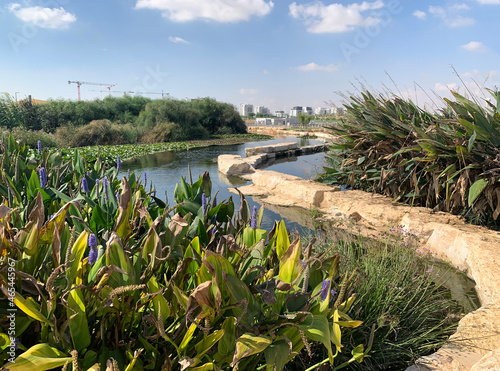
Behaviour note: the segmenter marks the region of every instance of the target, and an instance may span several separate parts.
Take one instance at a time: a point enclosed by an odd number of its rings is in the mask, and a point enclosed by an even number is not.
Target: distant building
[[[313,113],[313,109],[310,107],[302,107],[302,112],[303,112],[307,115],[312,115]]]
[[[283,118],[287,116],[286,115],[284,111],[275,111],[274,115],[279,118]]]
[[[255,121],[255,125],[264,126],[268,125],[272,125],[272,119],[268,118],[257,118]]]
[[[270,111],[267,107],[263,106],[255,106],[255,110],[254,113],[257,114],[270,114]]]
[[[270,126],[268,125],[275,126],[282,126],[287,124],[288,119],[284,118],[256,118],[255,123],[255,125],[262,126]]]
[[[240,115],[243,116],[247,116],[251,113],[254,113],[254,106],[250,104],[241,104],[240,107]]]
[[[334,115],[340,115],[344,114],[344,107],[331,107],[331,114]]]
[[[330,110],[327,108],[319,107],[314,110],[314,114],[317,115],[322,116],[330,113]]]
[[[299,106],[294,106],[290,111],[290,117],[298,117],[299,113],[301,113],[303,109],[303,107]]]

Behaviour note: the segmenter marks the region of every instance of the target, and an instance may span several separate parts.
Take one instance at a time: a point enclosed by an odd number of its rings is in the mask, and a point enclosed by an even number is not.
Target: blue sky
[[[493,88],[500,85],[500,44],[497,39],[499,32],[500,0],[429,1],[425,0],[324,1],[246,0],[33,0],[29,1],[2,1],[0,7],[0,91],[23,98],[29,94],[38,99],[58,98],[77,99],[77,86],[67,80],[114,84],[115,97],[125,91],[166,92],[177,98],[210,97],[237,105],[244,103],[267,106],[272,110],[287,110],[296,105],[316,107],[342,103],[341,94],[355,93],[361,84],[380,90],[388,89],[411,97],[421,105],[428,104],[435,94],[448,97],[450,88],[464,93],[465,87],[476,94],[482,94],[485,87]],[[82,99],[105,97],[101,86],[81,85]],[[458,72],[463,82],[457,77],[451,66]],[[155,99],[161,95],[148,95]]]

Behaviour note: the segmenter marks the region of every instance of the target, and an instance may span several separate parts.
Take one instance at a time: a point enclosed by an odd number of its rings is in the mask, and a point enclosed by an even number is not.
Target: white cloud
[[[176,22],[184,22],[202,19],[225,23],[244,21],[248,20],[253,16],[263,16],[270,13],[274,5],[273,1],[257,0],[205,0],[201,1],[197,0],[138,0],[136,4],[137,9],[145,8],[148,9],[161,10],[164,17]]]
[[[426,18],[427,14],[425,12],[418,10],[417,10],[413,12],[413,15],[418,18],[423,20],[424,19]]]
[[[478,3],[483,4],[493,4],[500,5],[500,0],[476,0]]]
[[[372,2],[352,3],[354,4],[344,5],[336,3],[327,5],[320,1],[304,5],[298,5],[294,1],[289,7],[289,13],[291,17],[302,20],[306,26],[308,31],[312,33],[340,33],[354,30],[357,27],[367,26],[380,23],[380,20],[373,15],[364,16],[362,13],[372,10],[380,9],[384,7],[384,2],[380,0]]]
[[[302,71],[310,72],[311,71],[320,71],[333,72],[339,69],[338,68],[338,67],[332,64],[326,65],[325,66],[319,65],[315,63],[310,63],[308,64],[296,67],[297,70]]]
[[[465,4],[455,4],[445,8],[438,6],[429,6],[429,13],[442,20],[447,27],[454,28],[468,26],[475,24],[475,20],[473,18],[465,17],[457,13],[462,11],[471,9]]]
[[[239,94],[246,95],[254,95],[258,93],[258,90],[254,89],[249,89],[241,88],[239,92],[241,93]]]
[[[438,91],[436,92],[446,93],[450,91],[458,91],[459,87],[456,83],[443,84],[441,83],[436,83],[434,87],[434,90]]]
[[[23,7],[17,3],[12,3],[7,6],[8,10],[12,12],[15,16],[24,22],[32,24],[41,28],[54,29],[63,29],[68,28],[70,24],[76,21],[76,16],[73,14],[68,12],[63,8],[44,8],[39,6],[27,7]]]
[[[483,52],[487,51],[487,47],[481,42],[473,41],[461,46],[464,50],[474,52]]]
[[[169,41],[170,41],[174,43],[190,44],[190,42],[182,38],[178,37],[171,36],[169,37]]]

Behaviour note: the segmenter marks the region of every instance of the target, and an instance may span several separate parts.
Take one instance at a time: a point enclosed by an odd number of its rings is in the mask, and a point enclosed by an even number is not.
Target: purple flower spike
[[[109,182],[107,177],[106,175],[103,179],[103,192],[105,200],[107,201],[109,196],[108,195],[108,190]]]
[[[320,289],[320,294],[322,301],[326,300],[328,292],[328,289],[330,284],[330,280],[326,279],[325,279],[322,284],[321,291]]]
[[[82,178],[81,187],[82,191],[86,193],[90,192],[89,191],[88,184],[86,178]]]
[[[255,206],[254,205],[251,217],[251,228],[253,229],[257,228],[257,215],[258,217],[257,207]]]
[[[206,193],[202,193],[202,205],[203,211],[205,214],[207,207],[207,198],[205,194]]]
[[[97,197],[100,197],[99,188],[99,183],[100,183],[99,179],[96,179],[96,185]]]
[[[45,168],[43,166],[39,171],[39,176],[40,184],[41,188],[42,188],[46,187],[47,183],[47,173]]]
[[[121,160],[120,156],[117,156],[117,169],[120,170],[121,166]]]
[[[38,140],[37,145],[38,155],[40,155],[42,150],[42,145],[40,140]]]
[[[92,265],[96,262],[98,254],[97,245],[97,239],[94,233],[93,233],[89,236],[88,240],[88,244],[90,248],[88,258],[88,263]]]
[[[147,186],[147,174],[148,173],[144,172],[144,185]]]

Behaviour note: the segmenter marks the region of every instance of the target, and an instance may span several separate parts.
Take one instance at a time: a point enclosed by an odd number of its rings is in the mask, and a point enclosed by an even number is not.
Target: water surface
[[[146,173],[148,184],[152,182],[157,191],[156,196],[165,201],[165,192],[170,203],[172,204],[174,188],[182,176],[189,180],[188,164],[194,181],[206,171],[210,173],[212,184],[212,194],[219,190],[218,200],[227,199],[232,196],[237,210],[240,205],[239,197],[230,192],[229,188],[243,186],[251,183],[238,177],[226,177],[218,172],[217,159],[220,154],[234,154],[245,157],[245,148],[290,142],[296,142],[301,146],[324,143],[322,140],[291,137],[283,137],[264,141],[251,142],[235,145],[226,145],[197,148],[181,151],[169,151],[143,156],[122,162],[121,172],[135,171],[137,176]],[[322,170],[325,160],[325,153],[318,153],[310,155],[280,159],[268,163],[265,170],[272,170],[287,174],[298,176],[304,179],[311,179]],[[262,228],[270,230],[275,220],[281,220],[280,215],[266,209],[262,222]],[[285,219],[287,226],[293,230],[303,230],[308,228]],[[246,197],[251,207],[255,206],[260,207],[250,196]]]

